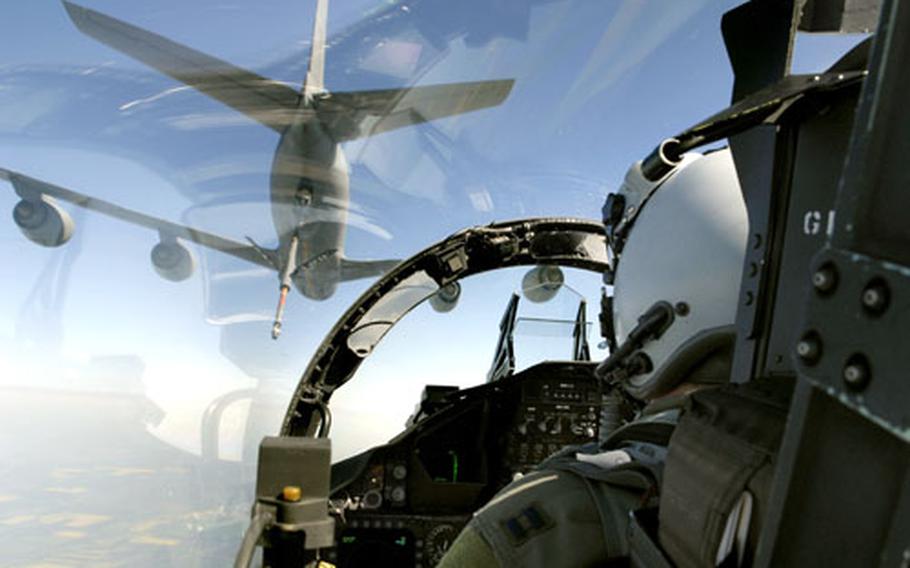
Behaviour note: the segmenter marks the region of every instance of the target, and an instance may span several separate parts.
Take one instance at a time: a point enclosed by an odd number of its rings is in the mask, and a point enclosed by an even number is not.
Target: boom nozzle
[[[289,286],[282,285],[281,287],[279,299],[271,332],[271,336],[273,340],[277,340],[281,333],[283,314],[289,289]]]

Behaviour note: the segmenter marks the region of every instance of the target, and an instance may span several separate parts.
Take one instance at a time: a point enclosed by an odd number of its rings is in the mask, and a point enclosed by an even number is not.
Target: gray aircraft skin
[[[23,200],[13,216],[21,228],[36,208],[31,206],[40,200],[64,217],[60,238],[45,240],[28,237],[40,244],[56,246],[65,242],[72,230],[72,223],[54,203],[53,197],[159,231],[161,242],[152,252],[152,262],[163,277],[178,281],[190,276],[193,261],[176,239],[185,239],[278,271],[280,296],[272,330],[273,339],[279,336],[286,297],[292,286],[308,299],[321,300],[331,297],[340,281],[378,276],[392,268],[398,260],[356,261],[343,257],[350,195],[348,165],[340,143],[423,122],[494,106],[504,101],[512,88],[512,79],[369,91],[332,93],[324,87],[325,52],[328,0],[317,0],[308,72],[299,91],[95,11],[63,1],[71,20],[81,32],[223,103],[277,132],[280,136],[272,164],[270,180],[271,212],[279,246],[268,250],[252,242],[244,243],[150,217],[0,167],[0,176],[9,180]],[[159,268],[168,264],[184,266],[167,274]]]

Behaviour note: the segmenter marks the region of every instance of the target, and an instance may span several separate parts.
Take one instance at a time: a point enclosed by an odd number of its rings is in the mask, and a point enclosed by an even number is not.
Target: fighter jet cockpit
[[[312,414],[305,394],[333,385],[316,413],[320,438],[342,430],[341,441],[363,430],[364,419],[356,410],[388,388],[402,395],[381,411],[373,410],[373,439],[353,455],[348,448],[332,448],[340,458],[332,465],[330,506],[344,521],[336,526],[336,549],[327,552],[328,561],[347,567],[376,562],[392,565],[436,566],[473,511],[514,478],[520,477],[549,455],[566,445],[597,441],[600,432],[615,429],[624,414],[634,412],[591,374],[599,354],[607,352],[606,343],[590,344],[588,338],[600,336],[589,317],[586,296],[597,291],[606,262],[603,232],[598,224],[556,219],[540,219],[493,225],[456,233],[394,269],[361,298],[318,349],[325,364],[312,363],[298,385],[298,408],[289,410],[285,432],[306,431]],[[371,357],[381,357],[386,340],[430,352],[440,363],[410,375],[407,369],[381,383],[371,376]],[[421,318],[421,312],[457,310],[463,300],[467,304],[504,297],[500,313],[488,309],[485,331],[473,325],[469,336],[461,336],[445,322],[428,330],[425,322],[409,323],[409,317]],[[426,329],[419,344],[410,343],[408,325]],[[485,369],[472,366],[477,350],[489,356]]]
[[[325,568],[602,565],[659,566],[812,565],[756,553],[761,518],[768,519],[767,548],[800,531],[786,524],[814,496],[818,518],[833,518],[822,495],[863,484],[845,474],[836,486],[787,484],[828,460],[805,457],[790,430],[827,416],[812,396],[826,396],[904,441],[910,419],[896,397],[876,392],[883,367],[872,348],[849,343],[879,337],[874,330],[834,339],[824,321],[856,316],[840,328],[859,331],[907,312],[897,286],[900,247],[886,238],[887,262],[854,282],[846,266],[878,253],[843,246],[856,227],[843,208],[866,201],[833,198],[859,176],[842,167],[871,134],[850,135],[854,119],[890,106],[870,102],[873,74],[900,41],[877,41],[876,22],[907,16],[897,0],[273,0],[44,1],[6,3],[0,53],[0,284],[0,567],[249,566]],[[784,439],[773,500],[768,470],[747,478],[743,490],[715,496],[708,488],[711,451],[669,442],[672,428],[696,417],[752,417],[748,403],[689,396],[754,378],[790,385],[773,428],[729,427]],[[875,441],[838,444],[873,464],[866,451],[891,458],[880,472],[906,471],[906,443]],[[890,524],[860,523],[894,559],[907,508]],[[910,491],[893,475],[867,501],[886,508]],[[624,473],[620,498],[599,489],[617,464]],[[688,523],[713,539],[658,531]],[[860,565],[861,546],[845,546],[845,564]],[[790,393],[806,421],[786,420]],[[806,440],[839,429],[806,426]],[[672,382],[684,361],[695,380]],[[717,504],[700,518],[694,498]],[[553,481],[582,484],[545,494]],[[699,340],[698,357],[679,354]],[[843,530],[824,537],[847,543]]]

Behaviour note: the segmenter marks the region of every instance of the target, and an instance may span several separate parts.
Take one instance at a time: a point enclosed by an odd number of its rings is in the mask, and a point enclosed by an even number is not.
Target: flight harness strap
[[[600,520],[606,560],[614,560],[627,557],[629,552],[627,529],[630,511],[640,506],[657,493],[657,476],[655,467],[633,462],[606,469],[582,462],[550,458],[546,463],[546,468],[550,470],[570,472],[576,475],[583,483],[586,488]]]
[[[639,518],[651,512],[647,511],[634,511],[629,514],[628,542],[629,550],[629,567],[634,568],[674,568],[669,560],[652,537],[653,532],[646,529]]]
[[[597,511],[602,529],[603,543],[608,561],[618,560],[630,556],[628,527],[631,511],[638,507],[655,505],[661,477],[662,464],[665,460],[666,448],[678,416],[678,410],[674,409],[626,426],[616,431],[603,443],[568,447],[548,458],[537,467],[541,470],[572,472],[582,480]],[[609,468],[605,468],[578,460],[576,454],[593,454],[619,448],[627,452],[632,458],[632,462]]]
[[[727,565],[735,554],[732,565],[749,565],[754,554],[768,500],[775,459],[785,425],[793,380],[775,379],[700,391],[693,394],[671,439],[661,487],[658,534],[660,545],[679,568],[717,565],[721,560]],[[743,547],[732,549],[729,556],[718,558],[718,552],[725,537],[731,513],[744,496],[749,498],[751,511],[744,525],[748,531]]]

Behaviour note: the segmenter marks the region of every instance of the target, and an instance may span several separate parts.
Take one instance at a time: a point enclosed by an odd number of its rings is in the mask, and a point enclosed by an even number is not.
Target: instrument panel
[[[447,517],[433,516],[419,516],[373,515],[363,514],[349,520],[344,528],[338,531],[337,548],[326,557],[338,567],[378,566],[422,568],[436,566],[471,516],[464,515]]]
[[[565,446],[596,441],[600,433],[600,414],[604,399],[604,387],[593,375],[594,364],[585,362],[545,362],[494,382],[463,390],[429,387],[427,391],[448,392],[444,398],[423,406],[424,412],[405,430],[388,443],[333,465],[330,504],[336,519],[336,546],[326,557],[339,567],[386,566],[424,568],[435,566],[474,512],[511,480],[531,470],[539,462]]]

